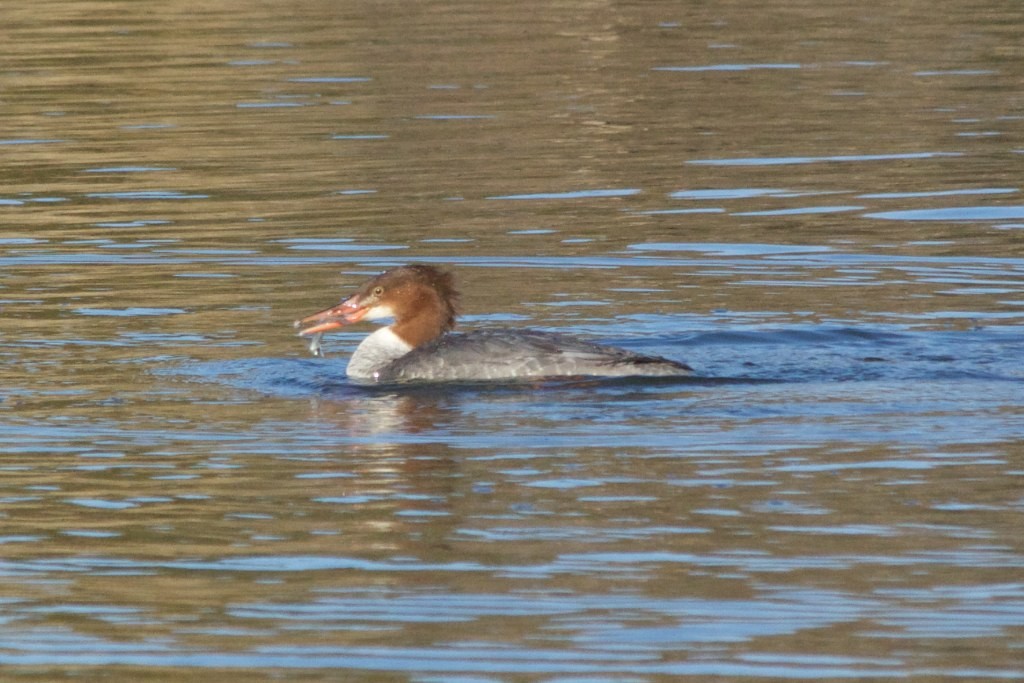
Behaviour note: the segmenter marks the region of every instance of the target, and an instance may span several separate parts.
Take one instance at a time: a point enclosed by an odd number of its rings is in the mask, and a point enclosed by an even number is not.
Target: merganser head
[[[416,347],[454,328],[458,296],[451,273],[431,265],[413,264],[392,269],[375,276],[338,304],[296,321],[294,327],[312,324],[299,332],[300,337],[320,333],[364,320],[395,319],[391,329],[411,346]]]

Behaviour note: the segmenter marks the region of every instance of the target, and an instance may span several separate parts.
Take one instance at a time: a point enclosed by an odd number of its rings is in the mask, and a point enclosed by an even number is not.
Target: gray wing
[[[446,335],[409,353],[390,364],[380,375],[380,381],[426,380],[481,380],[524,379],[561,376],[680,376],[692,374],[692,370],[684,364],[660,357],[643,355],[620,348],[600,345],[557,334],[527,330],[499,329]]]

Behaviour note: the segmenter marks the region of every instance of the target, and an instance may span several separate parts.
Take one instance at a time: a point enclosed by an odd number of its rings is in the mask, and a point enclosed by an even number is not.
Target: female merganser
[[[347,375],[358,382],[371,382],[517,380],[580,376],[618,377],[635,376],[684,376],[692,374],[692,369],[683,363],[592,343],[566,335],[528,330],[504,329],[482,330],[459,334],[451,333],[455,323],[458,296],[452,275],[434,266],[417,264],[399,267],[377,275],[340,303],[295,322],[295,327],[312,324],[299,332],[300,336],[314,335],[314,341],[324,332],[363,320],[393,319],[393,323],[374,332],[361,342],[349,361]]]

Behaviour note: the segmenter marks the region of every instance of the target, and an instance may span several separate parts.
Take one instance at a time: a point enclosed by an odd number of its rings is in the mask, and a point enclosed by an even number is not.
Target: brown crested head
[[[359,289],[358,294],[362,297],[379,300],[389,306],[394,313],[395,321],[394,331],[414,346],[418,346],[454,329],[459,295],[455,287],[454,276],[449,272],[433,265],[421,264],[411,264],[386,271],[368,281]]]
[[[412,264],[388,270],[370,279],[351,295],[336,305],[295,322],[296,327],[311,324],[298,334],[309,335],[331,330],[363,320],[376,320],[393,319],[392,331],[414,347],[431,341],[454,328],[459,294],[455,288],[453,275],[439,267],[422,264]]]

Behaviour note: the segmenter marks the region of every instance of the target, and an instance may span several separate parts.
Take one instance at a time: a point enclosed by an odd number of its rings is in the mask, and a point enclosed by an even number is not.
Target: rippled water
[[[0,606],[0,663],[6,675],[35,680],[262,680],[571,681],[1024,678],[1024,550],[1021,539],[1024,420],[1024,207],[1019,180],[1024,151],[1018,4],[987,0],[969,6],[667,3],[305,3],[298,7],[50,1],[5,5],[0,37],[0,316]],[[497,324],[564,331],[686,361],[699,371],[695,379],[367,388],[348,384],[343,361],[369,328],[350,328],[326,341],[327,359],[310,357],[290,321],[334,302],[369,274],[410,260],[450,265],[461,280],[465,328]]]

